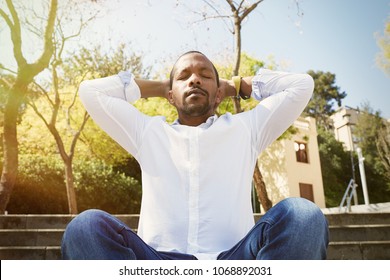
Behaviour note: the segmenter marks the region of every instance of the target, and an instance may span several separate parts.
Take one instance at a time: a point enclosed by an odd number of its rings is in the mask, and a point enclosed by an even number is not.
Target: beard
[[[208,91],[199,87],[196,86],[192,89],[191,89],[184,94],[183,101],[183,105],[181,109],[181,112],[187,116],[196,117],[202,116],[209,113],[213,108],[214,106],[210,104],[209,96],[210,98],[210,96]],[[194,91],[192,90],[198,91],[202,93],[200,96],[191,97],[191,91]]]
[[[203,116],[204,115],[208,113],[209,113],[212,108],[212,107],[208,101],[207,99],[207,102],[195,104],[184,101],[183,107],[181,111],[184,114],[188,116],[195,117]]]

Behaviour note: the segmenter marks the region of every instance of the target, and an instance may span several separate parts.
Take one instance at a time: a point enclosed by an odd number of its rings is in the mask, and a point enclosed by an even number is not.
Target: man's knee
[[[65,242],[69,239],[78,240],[82,239],[84,237],[90,236],[91,233],[96,230],[103,221],[105,216],[109,214],[101,210],[91,209],[83,212],[79,214],[70,221],[65,230],[63,238],[63,242]]]
[[[302,198],[289,198],[280,202],[283,209],[284,215],[285,220],[292,224],[294,228],[300,228],[300,230],[305,230],[316,231],[319,235],[323,235],[327,236],[328,232],[328,224],[327,220],[325,216],[319,207],[314,203],[306,199]]]

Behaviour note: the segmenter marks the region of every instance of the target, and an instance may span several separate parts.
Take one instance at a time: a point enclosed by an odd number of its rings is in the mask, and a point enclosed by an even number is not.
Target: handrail
[[[348,185],[341,202],[339,208],[339,212],[341,212],[342,208],[343,206],[344,208],[344,204],[346,201],[345,212],[351,212],[351,201],[356,191],[356,187],[359,186],[355,183],[354,179],[351,179]]]

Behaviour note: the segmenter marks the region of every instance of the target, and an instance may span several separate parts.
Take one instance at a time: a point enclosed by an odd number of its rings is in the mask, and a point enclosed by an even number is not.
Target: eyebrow
[[[203,72],[209,72],[214,74],[215,76],[214,70],[206,66],[202,67],[201,67],[199,71],[202,73]],[[190,72],[189,68],[191,67],[185,67],[187,68],[180,69],[176,69],[176,71],[175,72],[179,74],[179,73],[183,73]]]

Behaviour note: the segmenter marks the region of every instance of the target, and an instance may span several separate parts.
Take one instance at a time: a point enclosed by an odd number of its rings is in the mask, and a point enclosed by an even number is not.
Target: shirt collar
[[[205,128],[209,128],[218,118],[217,114],[212,116],[211,116],[206,120],[207,121],[203,123],[196,127],[207,129]],[[174,125],[181,125],[178,119],[177,119],[171,124]]]

